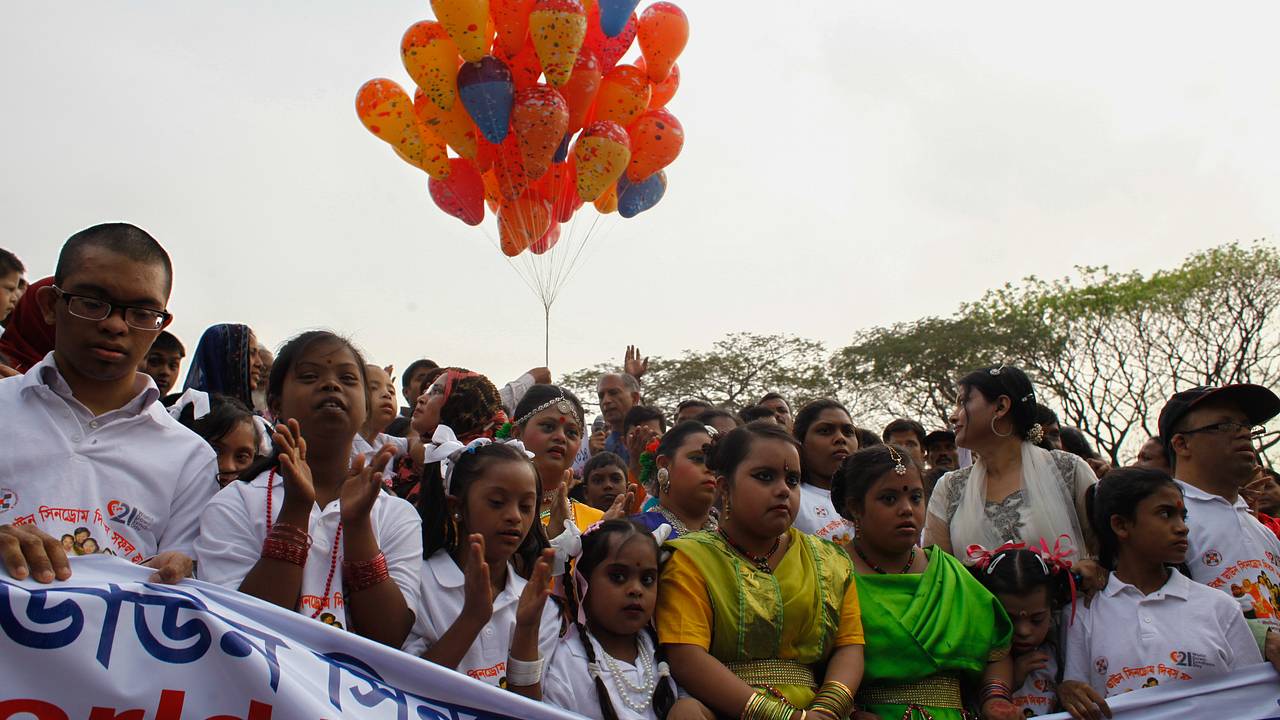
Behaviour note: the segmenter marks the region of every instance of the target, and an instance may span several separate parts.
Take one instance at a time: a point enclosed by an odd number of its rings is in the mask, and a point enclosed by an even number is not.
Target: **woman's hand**
[[[382,472],[390,461],[395,451],[394,445],[384,445],[366,466],[363,456],[356,457],[339,491],[341,521],[348,526],[368,522],[371,510],[382,488]]]
[[[1085,607],[1089,607],[1094,596],[1104,588],[1108,582],[1109,572],[1094,559],[1080,559],[1073,564],[1072,569],[1081,575],[1080,591],[1084,596]]]
[[[1058,695],[1060,703],[1065,711],[1069,713],[1076,720],[1100,720],[1104,717],[1111,718],[1112,712],[1103,698],[1089,685],[1076,681],[1063,681],[1058,688]]]
[[[518,602],[516,613],[516,627],[536,627],[540,625],[545,605],[551,591],[551,567],[555,557],[555,550],[549,548],[544,550],[536,562]]]
[[[308,514],[315,501],[315,489],[310,469],[307,463],[307,444],[301,433],[299,424],[296,419],[290,418],[286,424],[277,424],[273,438],[276,445],[280,450],[279,458],[280,470],[283,477],[285,494],[284,504],[299,508],[305,508]]]
[[[485,544],[483,536],[479,534],[473,534],[468,537],[467,559],[464,575],[464,602],[461,614],[479,622],[487,622],[492,616],[492,605],[493,597],[489,566],[485,559]]]
[[[1016,689],[1021,688],[1029,675],[1036,671],[1046,669],[1050,657],[1048,653],[1036,650],[1013,658],[1013,680],[1012,687]]]

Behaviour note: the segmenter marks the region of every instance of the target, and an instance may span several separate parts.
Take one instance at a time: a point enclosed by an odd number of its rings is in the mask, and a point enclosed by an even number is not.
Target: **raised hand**
[[[568,491],[572,476],[572,470],[566,470],[564,478],[556,492],[552,502],[547,530],[548,539],[559,536],[566,528],[566,523],[571,521],[571,515],[568,496]]]
[[[640,351],[637,346],[629,345],[624,356],[624,372],[639,380],[647,371],[648,367],[648,357],[642,357]]]
[[[536,627],[540,624],[546,601],[551,592],[551,580],[552,564],[555,558],[555,550],[549,548],[544,550],[534,565],[517,605],[516,616],[516,627]]]
[[[384,445],[366,466],[363,456],[357,457],[353,463],[339,491],[341,520],[346,526],[367,521],[373,506],[382,488],[381,474],[395,453],[394,445]]]
[[[315,489],[310,469],[307,463],[307,444],[301,433],[300,426],[296,419],[291,418],[284,424],[277,424],[273,439],[280,452],[279,456],[280,470],[284,480],[285,503],[306,508],[308,512],[315,501]]]
[[[614,500],[608,511],[603,514],[602,521],[624,518],[630,515],[628,511],[632,504],[638,489],[635,484],[629,484],[627,491],[618,495]]]
[[[467,559],[464,575],[464,601],[462,614],[477,621],[486,622],[491,618],[493,595],[489,567],[485,559],[485,543],[482,534],[472,534],[468,538]]]
[[[589,437],[588,444],[589,455],[594,455],[603,451],[606,443],[607,435],[607,431],[603,428],[592,433]]]
[[[648,426],[636,426],[631,429],[626,439],[626,445],[632,464],[638,464],[641,455],[648,444],[659,435],[654,429]]]

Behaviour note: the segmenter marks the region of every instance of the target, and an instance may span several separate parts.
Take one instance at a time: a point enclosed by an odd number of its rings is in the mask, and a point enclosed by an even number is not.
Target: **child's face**
[[[1048,587],[1042,586],[1025,595],[1000,594],[998,597],[1013,624],[1012,652],[1017,656],[1033,651],[1045,642],[1051,626],[1052,618],[1049,605]]]
[[[210,442],[217,456],[218,468],[218,481],[220,486],[225,486],[251,465],[257,455],[257,439],[253,420],[247,419],[237,424],[223,436]]]
[[[593,470],[586,480],[584,495],[586,504],[606,512],[611,506],[616,497],[625,490],[626,482],[625,471],[621,467],[614,465],[609,465]]]
[[[688,435],[666,464],[669,471],[669,492],[663,493],[675,501],[680,507],[695,506],[701,508],[704,504],[708,509],[714,501],[716,492],[716,478],[706,466],[704,448],[710,441],[709,435],[699,432]]]
[[[477,533],[484,537],[486,562],[504,564],[509,561],[530,530],[538,512],[539,502],[535,475],[530,464],[526,462],[507,461],[491,462],[467,485],[465,504],[461,511],[466,534]]]
[[[800,456],[795,446],[782,440],[768,439],[755,439],[746,455],[734,471],[734,477],[728,495],[731,506],[730,522],[739,528],[766,537],[780,535],[790,527],[798,511],[800,494]]]
[[[1274,515],[1280,511],[1280,483],[1273,477],[1268,474],[1262,486],[1258,504],[1259,511],[1269,515]]]
[[[1112,523],[1123,546],[1127,547],[1137,557],[1156,559],[1165,564],[1179,564],[1185,561],[1188,545],[1188,529],[1185,523],[1186,513],[1182,494],[1177,487],[1170,483],[1162,486],[1155,492],[1138,503],[1132,520],[1118,516],[1112,516]]]
[[[0,320],[6,319],[12,311],[20,297],[19,289],[19,285],[21,278],[21,274],[17,272],[13,272],[5,275],[0,275]]]
[[[175,351],[157,350],[152,349],[146,356],[139,370],[153,378],[159,390],[161,396],[167,395],[174,386],[182,359],[182,355]]]
[[[916,466],[908,466],[904,475],[898,475],[894,469],[888,470],[869,487],[863,499],[860,517],[862,538],[869,544],[885,552],[906,552],[919,541],[925,518],[925,493],[921,476]]]
[[[592,571],[588,580],[589,586],[585,599],[586,613],[593,628],[616,635],[633,635],[643,631],[653,616],[657,595],[658,559],[655,545],[649,537],[637,534],[622,540],[612,540],[609,554]]]
[[[568,402],[569,414],[562,413],[557,406],[547,408],[528,420],[523,427],[517,428],[517,434],[529,451],[535,454],[534,462],[543,478],[548,481],[553,477],[558,479],[572,464],[580,446],[582,438],[582,427]]]
[[[334,341],[316,341],[300,353],[285,379],[279,405],[278,417],[297,419],[308,442],[349,442],[363,424],[366,417],[366,390],[361,366],[351,349],[344,344]]]

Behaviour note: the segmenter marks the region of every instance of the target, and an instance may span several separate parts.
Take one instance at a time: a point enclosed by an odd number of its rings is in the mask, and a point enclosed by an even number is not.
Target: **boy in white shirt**
[[[216,489],[217,458],[209,446],[163,411],[154,381],[136,370],[159,332],[172,321],[165,308],[172,285],[172,265],[163,248],[146,232],[127,223],[97,225],[73,235],[61,249],[53,285],[38,290],[37,301],[46,321],[56,326],[54,350],[24,375],[0,381],[0,412],[6,430],[0,434],[0,538],[0,558],[11,577],[47,582],[71,577],[67,553],[108,552],[157,569],[152,581],[175,582],[192,574],[191,552],[200,513]]]

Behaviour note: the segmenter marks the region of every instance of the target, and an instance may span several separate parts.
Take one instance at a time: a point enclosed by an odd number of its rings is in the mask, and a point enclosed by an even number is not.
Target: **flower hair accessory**
[[[656,465],[656,456],[660,439],[656,438],[648,443],[641,454],[638,461],[641,471],[639,480],[641,485],[647,487],[651,487],[650,482],[656,475],[657,470]]]
[[[1011,550],[1026,549],[1026,543],[1018,543],[1008,542],[993,550],[989,550],[978,544],[968,545],[967,554],[969,558],[975,560],[974,566],[988,574],[993,572],[995,568],[1004,557],[1003,553]]]
[[[1034,423],[1027,433],[1027,440],[1035,445],[1039,445],[1044,440],[1044,433],[1043,426],[1039,423]]]
[[[452,495],[451,479],[453,470],[462,454],[466,453],[473,454],[480,448],[496,441],[481,436],[465,444],[458,440],[453,430],[448,425],[440,424],[436,429],[429,445],[425,448],[424,463],[440,463],[445,486]],[[527,457],[533,460],[534,454],[528,451],[519,439],[499,440],[500,444],[513,446]]]

